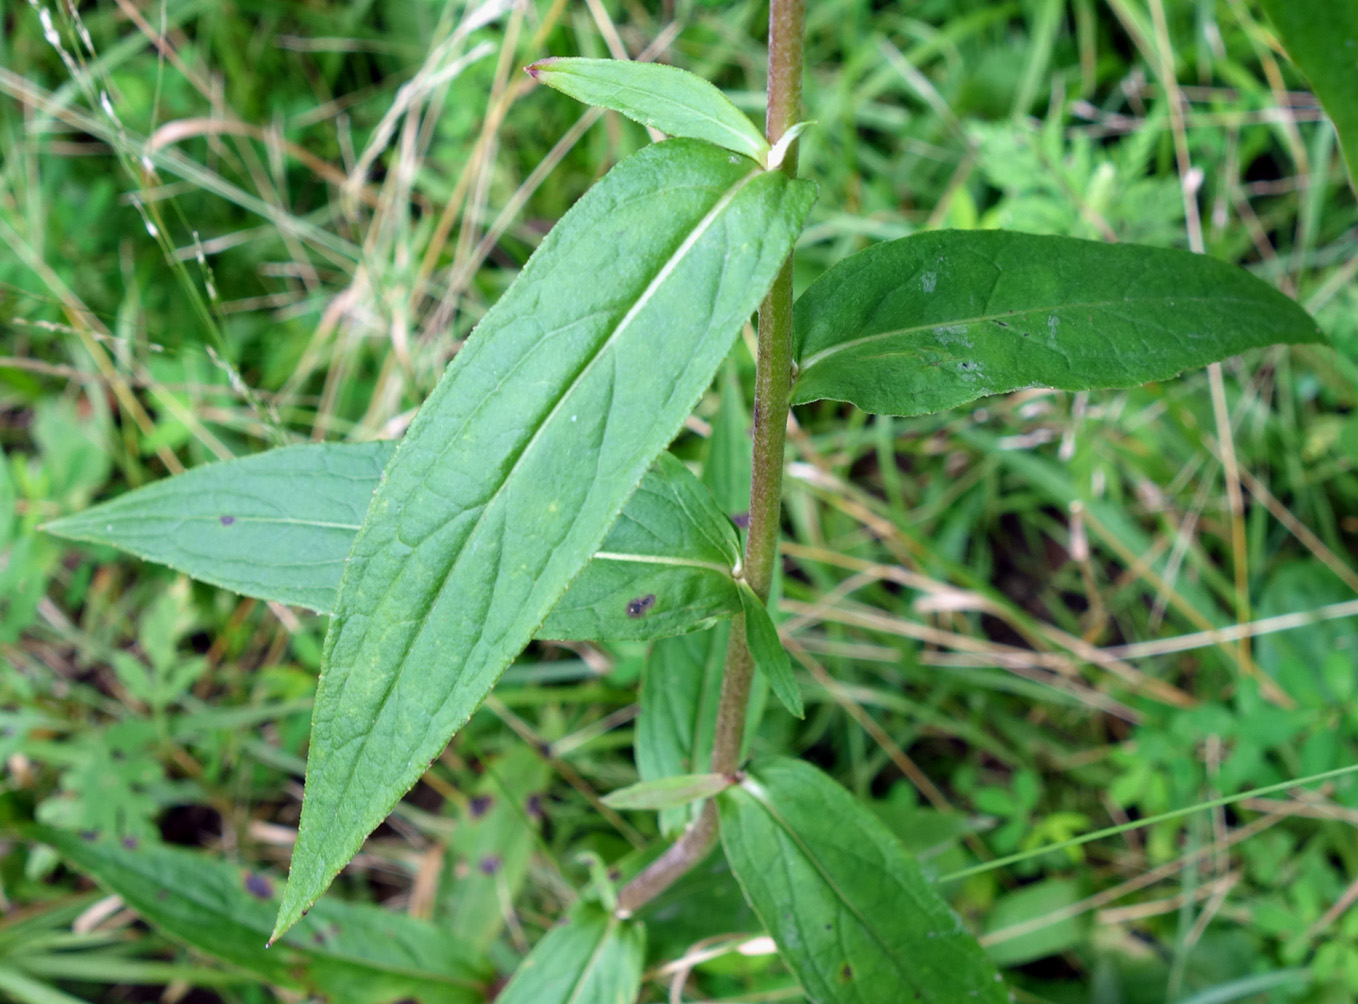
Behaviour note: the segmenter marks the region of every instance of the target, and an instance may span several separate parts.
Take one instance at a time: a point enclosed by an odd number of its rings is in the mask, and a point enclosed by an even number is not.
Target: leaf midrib
[[[1259,305],[1255,299],[1214,295],[1210,296],[1161,296],[1127,297],[1106,301],[1078,302],[1011,310],[965,318],[951,318],[880,332],[832,345],[815,353],[799,363],[799,377],[824,359],[859,346],[883,340],[956,325],[964,326],[1026,317],[1036,314],[1085,309],[1102,310],[1119,306],[1172,302],[1177,303]]]

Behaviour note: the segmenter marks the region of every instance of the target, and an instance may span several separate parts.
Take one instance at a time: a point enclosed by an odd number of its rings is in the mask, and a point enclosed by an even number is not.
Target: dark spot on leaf
[[[1009,327],[1009,324],[1006,322],[1001,320],[995,319],[995,323],[999,326],[1003,328]]]
[[[309,912],[309,907],[307,908],[302,910],[301,915],[301,916],[305,917]]]
[[[832,924],[828,923],[827,922],[824,926],[824,930],[828,931],[832,930]]]
[[[84,830],[79,833],[79,836],[84,840],[88,842],[93,842],[97,839],[98,835],[97,831],[93,830]]]
[[[469,810],[471,815],[474,819],[482,817],[490,808],[493,803],[493,796],[485,795],[473,797],[469,803]]]
[[[325,943],[325,937],[323,933],[318,931],[313,934],[312,939],[315,944],[322,945]]]
[[[169,898],[169,892],[165,889],[158,889],[156,893],[156,897],[158,901],[163,901]]]
[[[135,850],[138,845],[138,840],[134,837],[125,837],[121,842],[123,847],[129,850]]]
[[[747,511],[734,514],[731,517],[732,522],[739,528],[744,529],[748,529],[750,522],[750,513]]]
[[[532,794],[527,798],[525,809],[528,816],[533,819],[541,819],[544,815],[540,796],[536,794]]]
[[[228,515],[224,515],[219,518],[222,526],[231,526],[235,521],[235,517]]]
[[[851,981],[853,973],[850,965],[846,963],[842,966],[839,974],[841,981],[846,982]]]
[[[260,899],[271,899],[273,895],[272,883],[264,876],[248,872],[244,876],[244,888],[251,895]]]
[[[494,875],[500,868],[502,864],[502,859],[497,855],[488,855],[480,860],[478,866],[480,871],[486,875]]]
[[[647,611],[653,607],[656,601],[656,596],[653,594],[647,594],[646,596],[637,598],[627,602],[626,609],[627,616],[634,619],[642,617]]]
[[[608,876],[611,881],[616,882],[621,879],[621,872],[615,868],[611,868],[608,872]]]
[[[552,748],[550,743],[546,742],[538,743],[537,749],[540,755],[550,759],[552,755]]]

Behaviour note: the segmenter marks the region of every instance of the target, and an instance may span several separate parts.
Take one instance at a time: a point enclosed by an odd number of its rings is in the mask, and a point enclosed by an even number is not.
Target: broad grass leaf
[[[713,84],[685,70],[662,64],[605,59],[547,57],[525,68],[534,79],[587,104],[612,110],[671,136],[703,140],[764,163],[771,147],[758,128]]]
[[[833,780],[805,762],[779,758],[753,764],[745,781],[718,796],[722,845],[732,868],[748,899],[807,993],[818,1004],[879,1004],[884,1001],[919,1001],[928,1004],[1006,1004],[1010,994],[981,948],[886,825]]]
[[[1038,385],[1070,390],[1133,386],[1169,377],[1249,349],[1279,342],[1323,342],[1314,320],[1292,300],[1242,269],[1209,257],[1175,250],[996,231],[938,231],[880,244],[842,260],[813,283],[794,306],[794,349],[800,371],[793,390],[794,404],[826,399],[847,401],[871,412],[908,416],[937,412],[989,395]]]
[[[794,675],[789,657],[781,642],[776,628],[765,606],[747,585],[742,584],[739,591],[744,615],[748,646],[756,667],[767,679],[773,692],[789,713],[798,718],[804,718],[804,708],[800,690]]]
[[[618,921],[593,904],[582,904],[575,908],[565,923],[549,931],[538,943],[520,965],[510,982],[496,999],[496,1004],[633,1004],[640,992],[645,949],[645,928],[634,922]]]
[[[25,834],[54,848],[66,861],[118,896],[150,924],[172,938],[274,984],[345,1004],[378,1004],[406,997],[437,1004],[471,1004],[483,1001],[492,974],[486,961],[450,940],[445,931],[402,914],[375,907],[332,900],[319,904],[295,929],[269,948],[265,947],[277,906],[277,882],[265,875],[183,848],[135,841],[90,840],[68,831],[32,827]]]
[[[508,663],[522,650],[601,542],[646,470],[680,428],[789,251],[814,197],[814,188],[699,141],[675,140],[646,148],[611,171],[560,221],[466,343],[396,449],[351,551],[324,647],[301,820],[278,931],[295,922],[481,702]]]
[[[1278,32],[1290,58],[1306,78],[1336,128],[1348,167],[1351,184],[1358,190],[1358,5],[1349,0],[1262,0],[1262,6]]]
[[[45,525],[46,531],[72,540],[109,545],[245,595],[332,612],[346,558],[395,444],[298,444],[194,469]],[[537,634],[554,639],[648,640],[694,630],[740,610],[731,571],[740,556],[734,529],[696,478],[676,458],[664,453],[646,474],[601,546],[602,553],[585,566]]]

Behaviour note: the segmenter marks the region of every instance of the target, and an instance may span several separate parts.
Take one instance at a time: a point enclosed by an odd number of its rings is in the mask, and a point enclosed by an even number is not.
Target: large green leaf
[[[265,947],[277,906],[276,883],[268,877],[201,854],[173,846],[109,840],[89,840],[68,831],[34,827],[28,834],[55,848],[62,857],[122,899],[152,925],[173,938],[272,983],[347,1004],[378,1004],[402,998],[459,1004],[483,1001],[491,975],[488,965],[433,926],[389,910],[332,900],[319,904],[298,926],[270,948]]]
[[[678,431],[791,247],[814,196],[812,188],[701,142],[679,139],[648,147],[610,172],[555,227],[453,361],[389,463],[349,557],[324,648],[299,834],[278,930],[294,923],[480,703],[508,663],[519,653],[599,545],[648,467]]]
[[[647,781],[705,771],[709,769],[729,624],[721,623],[706,631],[658,641],[651,650],[643,671],[639,712],[635,729],[635,757],[640,776]],[[752,460],[749,420],[734,359],[729,359],[718,382],[720,396],[701,476],[721,509],[732,517],[748,515]],[[676,834],[695,817],[700,807],[691,805],[660,810],[659,819],[662,834]]]
[[[485,950],[495,940],[512,910],[515,897],[524,883],[542,815],[542,795],[549,779],[549,770],[538,752],[521,743],[488,764],[487,770],[460,811],[458,824],[448,843],[437,899],[439,923],[454,943]]]
[[[745,781],[718,796],[722,844],[731,867],[751,903],[810,998],[820,1004],[878,1004],[883,1001],[918,1001],[939,1004],[1004,1004],[1010,995],[980,946],[920,870],[918,864],[878,818],[831,779],[807,763],[774,758],[752,766]]]
[[[732,572],[740,560],[739,543],[732,523],[717,506],[710,492],[673,456],[665,452],[647,474],[608,533],[604,543],[555,607],[538,633],[540,637],[569,639],[646,640],[692,631],[741,609]]]
[[[793,392],[794,404],[827,398],[848,401],[868,411],[907,416],[941,411],[985,396],[1037,385],[1071,390],[1141,385],[1256,347],[1279,342],[1322,342],[1314,321],[1296,303],[1241,268],[1207,257],[1174,250],[995,231],[940,231],[879,244],[839,262],[811,285],[796,304],[794,337],[799,373]]]
[[[1350,0],[1262,0],[1262,5],[1278,31],[1289,56],[1309,81],[1316,96],[1335,125],[1348,166],[1351,182],[1358,188],[1358,5]]]
[[[756,126],[713,84],[687,71],[661,64],[603,59],[549,57],[533,63],[525,70],[538,81],[588,104],[617,111],[629,118],[673,136],[703,140],[744,155],[764,164],[771,147]]]
[[[645,928],[634,922],[618,921],[593,904],[582,904],[575,908],[566,922],[547,933],[520,965],[510,982],[496,999],[496,1004],[634,1004],[640,991],[645,949]]]
[[[113,546],[239,593],[331,612],[348,553],[395,443],[296,445],[194,469],[45,525],[49,532],[71,539]],[[645,476],[595,556],[575,580],[537,634],[556,639],[648,639],[691,631],[740,609],[730,572],[740,557],[734,529],[696,478],[676,459],[664,453]]]

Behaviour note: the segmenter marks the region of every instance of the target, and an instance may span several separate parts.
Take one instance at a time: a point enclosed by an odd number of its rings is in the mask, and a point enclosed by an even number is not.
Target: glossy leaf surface
[[[537,80],[587,104],[616,111],[633,120],[672,136],[703,140],[763,163],[771,148],[760,131],[715,85],[685,70],[661,64],[620,60],[567,57],[541,59],[525,69]]]
[[[548,932],[518,967],[513,978],[496,1000],[496,1004],[634,1004],[640,991],[645,948],[644,929],[637,923],[619,921],[593,905],[579,905],[566,922]]]
[[[810,998],[818,1004],[878,1004],[883,1001],[920,1001],[935,1004],[1006,1004],[1010,994],[976,940],[921,872],[917,863],[879,819],[838,784],[806,762],[775,758],[752,766],[745,782],[719,795],[722,846],[743,890]]]
[[[30,831],[33,838],[54,847],[63,858],[120,898],[152,925],[176,940],[276,984],[348,1004],[379,1004],[404,997],[448,1004],[482,1002],[491,975],[488,965],[448,938],[446,931],[399,913],[370,906],[333,901],[319,904],[294,930],[270,948],[265,947],[277,905],[277,880],[210,857],[173,846],[89,840],[70,832],[43,828]]]
[[[349,549],[395,443],[297,445],[193,469],[176,477],[162,480],[46,526],[47,531],[71,539],[113,546],[242,594],[331,612]],[[664,453],[645,476],[600,548],[606,556],[590,560],[537,634],[554,639],[646,640],[694,630],[740,609],[730,572],[739,555],[734,529],[696,478],[678,461]]]
[[[871,247],[840,262],[810,286],[795,306],[794,346],[800,372],[792,393],[794,404],[827,399],[848,401],[868,411],[906,416],[936,412],[986,396],[1032,386],[1048,386],[1070,390],[1133,386],[1165,378],[1255,347],[1281,342],[1323,341],[1314,321],[1292,300],[1242,269],[1208,257],[1174,250],[995,231],[944,231],[923,233]]]
[[[1279,33],[1289,56],[1305,76],[1337,130],[1348,167],[1351,182],[1358,188],[1358,5],[1348,0],[1262,0],[1262,5]]]
[[[800,690],[794,675],[789,657],[779,638],[777,630],[765,606],[750,589],[742,584],[740,595],[744,614],[748,645],[756,667],[767,679],[775,695],[787,710],[797,718],[804,718],[804,709]]]
[[[317,897],[482,700],[508,663],[521,651],[603,539],[648,467],[682,425],[791,246],[814,196],[810,186],[755,167],[707,144],[678,139],[646,148],[608,173],[556,226],[460,351],[393,454],[349,557],[323,652],[301,822],[278,930],[286,930]]]

